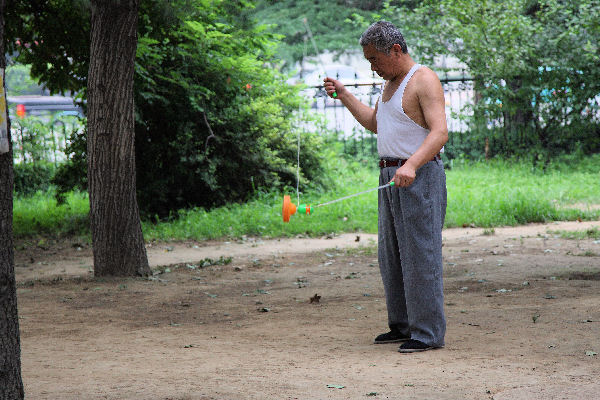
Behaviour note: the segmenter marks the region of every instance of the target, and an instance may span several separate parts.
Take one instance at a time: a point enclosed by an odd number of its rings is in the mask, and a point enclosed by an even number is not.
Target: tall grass
[[[472,225],[489,228],[497,226],[575,219],[594,220],[600,219],[600,209],[586,206],[600,204],[600,187],[599,183],[600,155],[581,163],[571,162],[568,169],[560,162],[550,166],[546,171],[532,167],[530,163],[503,161],[452,163],[452,168],[447,171],[448,205],[445,227],[456,227]],[[239,238],[245,235],[268,237],[304,235],[312,236],[344,232],[377,232],[377,192],[371,192],[330,205],[314,208],[318,204],[339,198],[378,186],[378,170],[358,163],[341,160],[330,172],[332,185],[321,190],[312,188],[300,194],[300,202],[313,205],[312,215],[293,215],[289,223],[283,223],[281,216],[283,194],[290,195],[294,204],[299,203],[295,189],[255,193],[254,199],[243,204],[233,204],[211,210],[199,209],[183,210],[167,222],[143,221],[145,240],[198,240],[224,238]],[[58,235],[87,233],[87,195],[72,193],[66,206],[58,206],[49,195],[38,194],[32,198],[16,198],[14,226],[16,237],[39,234]]]

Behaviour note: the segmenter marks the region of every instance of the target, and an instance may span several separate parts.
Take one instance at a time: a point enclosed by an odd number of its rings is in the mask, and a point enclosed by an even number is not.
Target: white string
[[[378,187],[370,189],[357,193],[340,198],[327,202],[316,205],[313,207],[319,207],[327,205],[341,201],[350,198],[366,193],[373,191],[378,190],[392,186],[390,185],[392,184],[388,183]]]
[[[300,160],[300,129],[297,129],[297,180],[296,188],[297,196],[297,204],[300,204],[299,197],[299,180]],[[299,112],[301,112],[300,109]]]
[[[318,59],[320,64],[323,69],[323,73],[326,73],[324,69],[324,65],[321,57],[321,53],[320,53],[315,41],[311,30],[308,24],[306,16],[305,18],[304,16],[303,21],[310,39],[315,51],[315,53]]]

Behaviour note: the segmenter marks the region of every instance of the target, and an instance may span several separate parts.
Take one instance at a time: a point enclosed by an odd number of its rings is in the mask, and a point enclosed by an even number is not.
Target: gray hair
[[[373,45],[377,50],[386,54],[389,54],[394,44],[400,45],[403,53],[407,53],[407,46],[403,36],[401,33],[392,23],[383,20],[373,23],[361,36],[359,42],[361,46]]]

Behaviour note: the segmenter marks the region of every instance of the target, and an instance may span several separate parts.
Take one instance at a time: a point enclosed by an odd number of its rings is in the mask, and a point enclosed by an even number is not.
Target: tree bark
[[[6,128],[7,135],[8,153],[1,145],[0,156],[0,399],[9,400],[24,399],[24,391],[21,373],[19,323],[18,315],[14,266],[14,252],[12,222],[13,206],[13,162],[12,147],[10,137],[10,128],[6,103],[6,96],[4,80],[4,74],[6,63],[4,56],[4,18],[5,0],[0,0],[0,78],[2,78],[0,93],[0,125]]]
[[[139,0],[92,0],[90,64],[88,78],[88,176],[90,203],[90,218],[94,259],[94,271],[96,276],[147,276],[150,272],[142,231],[136,195],[134,115],[133,85],[135,56],[137,44],[137,24]]]

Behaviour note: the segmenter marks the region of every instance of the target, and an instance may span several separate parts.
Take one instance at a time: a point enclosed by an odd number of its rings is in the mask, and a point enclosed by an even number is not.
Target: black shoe
[[[411,339],[406,342],[399,347],[398,351],[401,353],[408,353],[421,352],[429,350],[436,348],[434,347],[426,344],[420,341]]]
[[[406,336],[395,330],[391,330],[391,331],[377,336],[374,341],[374,344],[395,343],[404,342],[410,340],[410,336]]]

